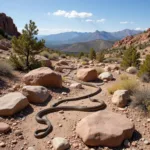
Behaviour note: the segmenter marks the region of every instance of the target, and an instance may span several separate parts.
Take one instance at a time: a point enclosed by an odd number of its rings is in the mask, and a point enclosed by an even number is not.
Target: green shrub
[[[83,55],[84,57],[84,53],[82,52],[80,52],[78,56],[78,57],[80,60]]]
[[[113,94],[116,90],[121,90],[119,89],[127,90],[131,93],[134,93],[132,92],[136,91],[137,87],[138,89],[139,84],[136,80],[136,79],[133,78],[133,79],[122,80],[122,81],[115,83],[110,87],[107,89],[109,93],[109,94]]]
[[[3,60],[0,60],[0,75],[3,76],[11,76],[13,73],[13,69],[12,65],[8,62]]]
[[[140,77],[145,74],[148,74],[146,75],[150,77],[150,55],[147,55],[145,60],[141,66],[140,67],[140,71],[139,69],[138,76]]]
[[[139,59],[140,57],[140,53],[138,53],[134,47],[131,47],[126,50],[125,51],[123,56],[123,60],[122,61],[121,66],[126,69],[127,68],[131,66],[133,66],[139,68],[140,63]]]
[[[92,47],[90,50],[89,57],[91,60],[96,59],[96,53],[94,49]]]

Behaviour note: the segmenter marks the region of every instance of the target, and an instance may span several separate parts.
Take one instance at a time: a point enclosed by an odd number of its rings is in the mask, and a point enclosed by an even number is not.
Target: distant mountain
[[[104,40],[115,41],[120,40],[126,37],[127,36],[129,36],[141,33],[142,31],[133,30],[125,29],[125,30],[114,32],[98,31],[98,30],[94,32],[84,32],[86,33],[78,32],[67,32],[63,33],[55,34],[44,36],[40,36],[39,39],[43,39],[42,38],[46,41],[46,46],[48,47],[52,46],[53,47],[64,44],[72,44],[82,42],[86,42],[96,40]]]
[[[94,48],[94,50],[99,51],[103,49],[111,48],[114,43],[115,42],[110,41],[100,40],[93,40],[95,41],[83,42],[78,43],[67,45],[68,44],[64,45],[63,45],[57,48],[61,50],[61,51],[74,53],[83,52],[90,52],[88,51],[92,48]]]

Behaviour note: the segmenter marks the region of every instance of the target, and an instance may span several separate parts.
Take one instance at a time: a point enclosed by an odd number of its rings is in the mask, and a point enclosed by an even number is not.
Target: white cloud
[[[49,12],[46,14],[50,16],[52,14]]]
[[[130,21],[121,21],[120,24],[134,24],[134,22],[132,21],[128,22]]]
[[[88,19],[84,21],[88,22],[95,22],[95,20],[90,19]]]
[[[126,21],[121,21],[120,24],[128,24],[128,22]]]
[[[134,30],[142,30],[142,28],[138,27]]]
[[[53,15],[58,16],[62,16],[68,18],[87,18],[93,16],[93,14],[88,12],[78,12],[74,10],[70,11],[61,10],[57,10],[57,11],[53,13]]]
[[[103,23],[107,20],[105,19],[98,19],[100,20],[96,20],[96,22],[101,23]]]

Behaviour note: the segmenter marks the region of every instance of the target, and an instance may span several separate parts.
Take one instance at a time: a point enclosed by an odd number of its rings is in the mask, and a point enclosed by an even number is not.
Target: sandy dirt
[[[62,112],[64,113],[57,112],[47,115],[53,126],[53,131],[46,137],[42,139],[36,139],[34,136],[34,130],[39,129],[46,126],[36,123],[35,116],[37,112],[43,109],[50,107],[51,104],[55,102],[61,97],[62,99],[68,97],[77,97],[91,92],[95,90],[94,88],[86,86],[82,89],[74,89],[68,88],[72,81],[66,79],[64,85],[63,83],[64,89],[49,89],[50,95],[49,101],[41,106],[32,104],[21,112],[12,117],[4,118],[0,118],[0,122],[1,121],[8,123],[11,127],[12,131],[7,134],[0,134],[0,142],[5,142],[6,146],[2,148],[0,146],[0,150],[26,150],[30,147],[34,147],[37,150],[54,150],[51,143],[51,139],[55,137],[64,137],[69,140],[71,146],[70,150],[100,150],[106,149],[108,150],[112,148],[102,147],[93,147],[93,149],[84,145],[82,141],[76,136],[75,129],[77,123],[83,118],[89,114],[91,114],[91,112],[67,111]],[[117,81],[110,81],[101,86],[102,90],[99,94],[93,97],[97,99],[102,100],[106,103],[107,107],[106,109],[115,112],[126,115],[130,120],[134,122],[136,131],[133,136],[131,140],[131,147],[127,150],[150,150],[150,145],[145,145],[144,142],[145,139],[150,141],[150,125],[147,121],[148,116],[138,109],[127,107],[126,109],[120,110],[115,106],[111,104],[111,98],[112,96],[108,94],[107,89],[108,87],[119,80],[119,75],[113,72],[113,74]],[[91,102],[88,98],[83,100],[75,101],[62,104],[60,105],[75,106],[92,106],[98,103]],[[19,130],[18,129],[22,131],[22,135],[18,136],[15,135],[15,130]],[[121,150],[128,149],[122,146],[117,148],[114,148],[114,150]],[[22,78],[18,78],[18,80],[16,80],[9,85],[9,87],[13,86],[14,82],[16,83]],[[7,92],[8,86],[5,90],[1,88],[2,95]],[[62,95],[62,92],[66,92],[68,95]]]

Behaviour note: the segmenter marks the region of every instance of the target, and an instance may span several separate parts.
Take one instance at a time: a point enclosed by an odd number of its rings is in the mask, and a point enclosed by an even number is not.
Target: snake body
[[[34,134],[35,137],[39,139],[42,138],[46,137],[51,131],[52,131],[53,127],[51,123],[45,115],[62,110],[67,111],[79,111],[92,112],[100,110],[105,108],[106,106],[106,104],[102,101],[95,100],[97,101],[95,102],[99,102],[99,105],[90,107],[82,106],[58,106],[59,104],[70,101],[74,101],[84,99],[89,98],[93,96],[99,94],[97,93],[101,92],[101,88],[99,86],[103,84],[98,85],[94,85],[94,84],[81,81],[80,81],[76,79],[73,79],[76,81],[85,85],[93,87],[97,89],[96,91],[86,95],[74,98],[67,98],[57,102],[52,105],[52,107],[42,110],[37,113],[35,118],[38,123],[47,125],[47,128],[43,129],[36,130]]]

